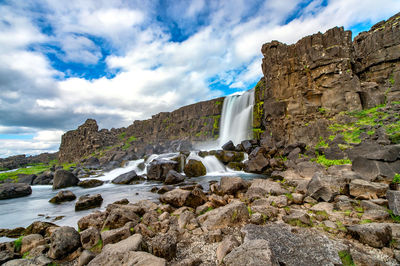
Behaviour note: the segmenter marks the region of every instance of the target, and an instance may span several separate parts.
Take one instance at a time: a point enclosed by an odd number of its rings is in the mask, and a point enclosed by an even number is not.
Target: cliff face
[[[157,153],[167,151],[163,148],[167,146],[175,150],[182,146],[183,140],[186,146],[190,143],[203,141],[218,138],[219,130],[219,120],[222,108],[223,98],[219,98],[182,107],[172,112],[163,112],[158,114],[147,120],[136,121],[127,128],[113,129],[109,131],[104,129],[99,131],[98,126],[95,120],[89,119],[82,125],[78,129],[66,132],[62,137],[59,153],[59,162],[66,162],[76,161],[95,152],[106,149],[112,149],[111,154],[120,153],[122,154],[131,153],[137,154],[139,157],[146,153]]]
[[[319,137],[328,135],[326,128],[333,116],[343,111],[352,111],[370,107],[389,101],[394,101],[400,98],[399,88],[400,76],[400,13],[387,20],[376,24],[370,31],[362,33],[352,41],[351,32],[337,27],[329,30],[323,34],[319,33],[304,38],[292,45],[288,45],[275,41],[263,45],[261,50],[263,54],[262,68],[264,76],[265,88],[259,95],[263,104],[262,129],[266,129],[263,138],[273,135],[277,141],[283,140],[287,143],[301,142],[314,143],[319,142]]]

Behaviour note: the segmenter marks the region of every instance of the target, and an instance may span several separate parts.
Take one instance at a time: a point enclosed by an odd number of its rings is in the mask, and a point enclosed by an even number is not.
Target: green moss
[[[400,216],[394,214],[393,211],[388,209],[389,210],[387,210],[390,216],[393,221],[393,222],[398,223],[400,223]]]
[[[336,224],[338,228],[338,230],[345,232],[347,232],[347,230],[345,226],[344,226],[342,222],[338,221],[337,220]]]
[[[134,136],[130,136],[127,140],[128,143],[132,142],[137,140],[138,139]]]
[[[135,230],[132,226],[130,229],[131,234],[134,234],[135,232]]]
[[[326,220],[329,219],[329,216],[327,212],[325,211],[316,211],[315,214],[322,217]]]
[[[373,223],[372,222],[372,220],[368,219],[363,219],[365,220],[361,220],[360,223],[361,224]]]
[[[317,151],[320,147],[326,148],[330,147],[329,146],[324,140],[321,136],[320,138],[320,142],[318,142],[315,148],[316,148]]]
[[[28,251],[24,253],[22,257],[24,259],[29,259],[30,258],[29,255],[30,252]]]
[[[45,171],[49,170],[52,165],[48,164],[38,164],[28,167],[21,168],[15,171],[11,172],[4,173],[0,173],[0,180],[11,179],[15,180],[13,181],[18,181],[18,174],[39,174]]]
[[[341,250],[343,251],[339,251],[338,254],[343,264],[343,266],[355,266],[355,264],[349,251],[347,250]]]
[[[126,132],[121,133],[118,137],[120,137],[118,138],[122,140],[123,139],[126,137]]]
[[[236,210],[235,209],[232,215],[231,220],[232,222],[236,221],[238,215],[238,211]]]
[[[217,105],[222,105],[224,103],[221,101],[217,101],[216,100],[215,105],[219,106]]]
[[[253,211],[252,211],[250,206],[247,207],[247,208],[249,215],[252,215],[253,213]]]
[[[97,244],[90,249],[93,253],[94,252],[99,253],[101,250],[103,246],[103,242],[102,239],[98,239],[100,240],[96,243]]]
[[[326,167],[327,168],[334,165],[339,165],[350,164],[352,163],[351,160],[347,159],[334,160],[330,160],[325,158],[325,155],[317,155],[319,156],[315,159],[311,159],[314,161],[315,161],[320,164]]]
[[[263,133],[266,131],[261,129],[262,128],[253,128],[254,139],[261,139],[262,132]]]
[[[328,113],[327,112],[326,108],[322,108],[322,107],[318,109],[319,113],[324,115],[324,114]]]
[[[23,236],[20,237],[14,241],[14,248],[15,252],[19,252],[21,249]]]
[[[398,173],[396,173],[393,178],[392,183],[395,183],[400,184],[400,174]]]
[[[292,201],[293,199],[293,195],[290,193],[285,193],[285,195],[287,198],[287,199]]]
[[[204,214],[214,209],[212,208],[214,207],[209,206],[211,207],[209,207],[206,209],[200,212],[200,215]]]
[[[103,232],[108,231],[111,229],[109,227],[105,227],[100,231]]]

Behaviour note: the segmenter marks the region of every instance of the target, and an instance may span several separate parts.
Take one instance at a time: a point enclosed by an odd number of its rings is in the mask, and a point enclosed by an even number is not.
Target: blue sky
[[[400,10],[400,0],[365,1],[349,0],[321,0],[311,1],[295,0],[265,1],[233,0],[219,1],[213,0],[171,1],[75,0],[64,1],[52,0],[26,0],[22,1],[0,1],[0,158],[22,153],[33,154],[57,150],[63,133],[75,128],[89,118],[96,118],[101,128],[127,126],[137,119],[146,119],[161,111],[171,111],[184,105],[252,88],[262,75],[260,49],[263,43],[276,40],[290,44],[305,36],[337,26],[343,26],[357,34],[379,21],[388,18]]]

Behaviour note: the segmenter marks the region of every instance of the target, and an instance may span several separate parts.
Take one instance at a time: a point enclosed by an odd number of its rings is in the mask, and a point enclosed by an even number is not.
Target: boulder
[[[32,186],[33,182],[37,176],[34,174],[18,174],[17,177],[17,183],[24,183]]]
[[[50,238],[50,247],[48,255],[50,258],[59,260],[64,258],[81,246],[80,237],[79,233],[72,227],[64,226],[65,227],[60,227],[55,230],[52,234]]]
[[[250,153],[249,158],[248,160],[244,162],[244,169],[246,172],[257,173],[262,173],[267,169],[269,165],[269,161],[266,157],[266,152],[265,148],[261,147],[257,147]]]
[[[283,221],[291,225],[296,226],[302,226],[307,225],[305,226],[310,226],[311,224],[310,216],[305,212],[301,211],[292,211],[290,214],[283,217]]]
[[[77,266],[84,266],[86,265],[92,260],[96,257],[96,254],[88,250],[84,250],[80,256],[77,263]]]
[[[73,174],[69,171],[61,169],[60,169],[55,172],[53,182],[53,189],[58,189],[72,186],[76,186],[79,182],[80,180]]]
[[[202,227],[206,228],[208,230],[212,230],[224,228],[231,226],[241,225],[249,219],[249,214],[247,208],[245,204],[239,201],[234,201],[229,204],[219,208],[209,211],[202,215],[198,217],[198,219]]]
[[[239,163],[243,161],[244,159],[244,153],[242,152],[229,151],[225,151],[221,150],[223,151],[217,151],[216,155],[214,156],[217,157],[222,163],[226,164],[231,163]]]
[[[222,177],[220,181],[220,192],[223,194],[228,194],[233,195],[240,190],[243,190],[247,188],[248,187],[248,183],[243,180],[242,178],[238,177]]]
[[[171,206],[178,207],[186,206],[190,207],[195,208],[203,204],[207,201],[205,194],[198,188],[193,189],[195,190],[189,191],[178,188],[171,191],[167,192],[160,197],[160,202],[170,204]]]
[[[57,225],[52,223],[39,221],[35,221],[37,222],[34,222],[26,228],[24,233],[25,235],[34,234],[39,234],[43,236],[48,236],[49,234],[50,229],[57,227],[59,226]]]
[[[222,149],[228,151],[235,151],[235,146],[232,141],[228,141],[228,142],[223,145],[222,144]]]
[[[133,184],[138,181],[144,179],[140,176],[138,176],[135,170],[133,170],[126,173],[120,175],[111,181],[113,182],[111,183],[118,184]]]
[[[341,265],[342,262],[337,252],[343,249],[343,245],[340,245],[335,241],[330,240],[326,235],[318,231],[302,228],[293,229],[293,227],[280,223],[262,226],[250,224],[245,226],[242,230],[242,234],[245,235],[244,240],[242,245],[235,249],[225,257],[224,262],[228,265],[308,265],[312,266],[323,265]]]
[[[184,168],[184,172],[187,177],[195,177],[202,176],[206,175],[206,168],[201,161],[193,160],[195,159],[190,159]]]
[[[350,191],[350,195],[357,198],[358,199],[376,199],[380,197],[385,197],[388,189],[388,185],[387,184],[372,182],[367,181],[360,179],[356,179],[352,180],[349,187]]]
[[[249,140],[245,140],[241,142],[241,145],[243,149],[246,153],[250,154],[253,148],[252,144]]]
[[[184,181],[185,177],[176,171],[174,170],[170,170],[167,175],[165,180],[164,183],[168,185],[181,183],[182,182]]]
[[[158,234],[148,242],[147,241],[149,252],[158,257],[164,258],[168,261],[172,260],[176,255],[177,249],[177,241],[176,237],[171,234]]]
[[[100,168],[100,162],[98,158],[92,156],[85,160],[85,162],[83,164],[84,167],[88,169],[91,169],[96,170]]]
[[[92,195],[87,194],[80,197],[78,201],[76,202],[75,207],[75,211],[78,211],[85,210],[93,208],[100,207],[103,201],[103,199],[101,195],[100,194]]]
[[[4,184],[0,184],[0,200],[7,199],[22,197],[30,195],[32,192],[31,186],[27,184],[21,183],[2,183]]]
[[[8,263],[2,264],[4,266],[44,266],[51,265],[52,261],[52,260],[47,257],[43,255],[42,255],[31,258],[25,259],[17,259],[6,262]]]
[[[153,160],[147,167],[147,179],[149,180],[164,181],[167,175],[170,170],[175,170],[178,166],[178,162],[171,160]]]
[[[38,234],[29,234],[31,235],[24,236],[22,239],[21,248],[20,253],[23,254],[38,246],[46,244],[45,243],[45,241],[42,235]]]
[[[307,186],[307,191],[306,196],[310,196],[316,200],[321,200],[327,202],[332,201],[336,195],[340,194],[345,192],[347,184],[351,181],[349,179],[339,176],[326,175],[322,173],[317,172],[313,177]]]
[[[378,179],[382,179],[388,181],[392,180],[396,172],[397,165],[397,161],[392,163],[384,162],[385,161],[370,160],[360,156],[355,158],[352,162],[352,170],[358,173],[364,179],[368,181],[374,181]]]
[[[251,181],[251,184],[246,193],[246,197],[251,200],[252,199],[259,198],[263,198],[269,195],[281,195],[289,193],[289,191],[281,187],[281,184],[267,179],[255,179]]]
[[[131,236],[131,227],[128,225],[127,225],[120,228],[110,230],[106,230],[102,232],[101,233],[101,238],[103,241],[103,245],[112,244],[116,243],[122,240],[126,239]],[[137,224],[132,224],[132,229],[135,225]]]
[[[51,171],[45,171],[45,172],[39,175],[33,180],[32,185],[48,185],[52,183],[54,175]]]
[[[76,199],[76,195],[72,192],[68,190],[61,190],[63,191],[59,191],[53,198],[48,201],[51,203],[53,203],[58,204],[67,201],[72,201]]]
[[[400,215],[400,191],[388,190],[386,196],[386,197],[388,201],[388,205],[390,210],[394,212],[392,213],[395,215]]]
[[[129,222],[133,222],[134,226],[139,223],[140,223],[140,218],[138,214],[136,213],[142,214],[142,216],[144,212],[140,210],[141,209],[137,206],[129,204],[127,205],[118,205],[114,204],[112,205],[107,207],[108,216],[107,217],[104,222],[103,229],[114,229],[119,228],[123,226],[127,223]]]
[[[91,188],[100,186],[104,184],[104,181],[96,179],[85,179],[87,180],[83,180],[78,183],[78,186],[85,188]]]
[[[216,251],[216,255],[218,263],[222,263],[225,256],[229,253],[235,248],[239,246],[240,246],[240,244],[237,239],[233,236],[231,235],[226,236],[224,239],[218,246]]]
[[[400,158],[400,145],[388,145],[384,146],[380,145],[375,142],[364,142],[359,145],[347,151],[349,158],[353,160],[357,158],[357,157],[361,157],[370,160],[375,160],[379,161],[392,162]]]
[[[21,255],[12,251],[8,250],[1,250],[0,253],[0,264],[3,265],[4,265],[8,262],[14,261],[19,258],[21,257]],[[17,265],[19,264],[15,264],[13,265]]]
[[[99,266],[120,265],[141,265],[146,266],[144,265],[159,266],[166,266],[166,262],[165,259],[159,258],[153,255],[146,252],[138,251],[131,251],[127,252],[119,252],[112,255],[114,256],[102,256],[103,252],[100,254],[89,263],[88,266]]]
[[[348,231],[352,237],[358,240],[362,243],[367,244],[371,246],[376,248],[380,248],[384,247],[388,245],[392,239],[392,230],[390,224],[378,223],[370,223],[366,224],[363,224],[346,227]]]
[[[81,230],[85,230],[90,227],[93,227],[99,230],[101,230],[103,226],[105,220],[107,216],[107,214],[108,213],[104,212],[97,211],[85,216],[78,220],[78,228]]]
[[[101,237],[100,233],[98,229],[93,227],[90,227],[85,230],[81,232],[80,233],[80,240],[83,248],[86,249],[90,249],[97,245],[101,239]]]

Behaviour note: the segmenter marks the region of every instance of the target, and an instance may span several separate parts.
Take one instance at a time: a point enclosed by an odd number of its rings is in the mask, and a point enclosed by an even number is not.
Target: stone
[[[133,226],[137,224],[132,224],[131,223],[132,227],[129,226],[129,224],[126,224],[128,225],[120,228],[109,230],[108,230],[101,232],[101,238],[103,241],[103,245],[112,244],[116,243],[122,240],[126,239],[131,236],[131,228],[133,228],[135,227]]]
[[[143,210],[142,212],[140,207],[133,205],[127,204],[129,205],[119,205],[115,206],[115,205],[111,206],[109,205],[107,209],[108,213],[107,217],[104,221],[104,223],[102,227],[104,229],[114,229],[119,228],[123,226],[129,222],[133,222],[135,226],[136,224],[140,223],[140,218],[138,214],[139,213],[143,215]]]
[[[90,249],[97,245],[102,238],[101,237],[100,232],[97,228],[91,227],[90,227],[80,232],[80,240],[83,248],[86,249]]]
[[[390,210],[394,212],[392,213],[395,215],[400,215],[400,191],[388,190],[386,196],[386,197],[388,201],[388,205]]]
[[[392,162],[399,159],[400,146],[396,145],[389,145],[383,146],[373,142],[366,142],[359,145],[351,149],[347,152],[350,159],[353,160],[357,158],[357,157],[361,157],[370,160],[375,160],[379,161]]]
[[[360,179],[355,179],[350,182],[350,186],[349,187],[350,191],[350,195],[357,198],[358,199],[376,199],[380,197],[385,197],[388,189],[388,185],[387,184],[372,182],[367,181]]]
[[[228,151],[235,151],[235,147],[232,141],[231,140],[229,141],[223,145],[222,144],[222,149]]]
[[[251,184],[246,193],[246,196],[248,199],[261,198],[265,197],[269,195],[275,195],[275,196],[289,193],[289,191],[281,187],[280,183],[276,182],[266,179],[252,179]]]
[[[219,244],[216,251],[216,255],[218,263],[220,264],[222,263],[225,256],[229,253],[235,248],[239,246],[240,246],[240,244],[236,238],[234,236],[230,235],[230,236],[225,237],[223,241]]]
[[[217,207],[226,205],[227,203],[227,202],[224,198],[224,197],[214,194],[213,194],[209,196],[208,199],[211,203],[212,205]]]
[[[88,250],[84,250],[80,256],[77,263],[77,266],[84,266],[86,265],[92,260],[96,257],[96,254]]]
[[[85,210],[93,208],[100,207],[103,201],[103,199],[101,195],[100,194],[92,195],[87,194],[80,197],[78,201],[76,202],[75,207],[75,211],[78,211]]]
[[[17,259],[21,257],[21,255],[12,251],[8,250],[1,250],[0,253],[0,264],[5,266],[6,262],[11,261]]]
[[[72,227],[64,226],[65,227],[60,227],[56,229],[53,233],[50,238],[50,248],[48,254],[50,258],[55,259],[62,259],[69,255],[81,246],[80,237],[79,233]]]
[[[81,231],[85,230],[90,227],[93,227],[99,230],[101,230],[103,226],[104,222],[107,217],[107,213],[105,212],[104,212],[97,211],[85,216],[78,220],[78,227]]]
[[[196,188],[194,190],[190,191],[185,190],[177,188],[164,194],[160,197],[160,202],[169,204],[175,207],[179,207],[186,206],[190,207],[195,208],[203,204],[207,201],[207,199],[205,195],[200,189]]]
[[[152,160],[147,167],[147,179],[149,180],[164,181],[167,175],[170,170],[175,170],[178,166],[178,162],[171,160]]]
[[[172,260],[176,255],[177,249],[177,241],[176,237],[171,234],[158,234],[147,243],[149,247],[149,252],[158,257],[164,258],[168,261]]]
[[[287,199],[286,195],[281,195],[279,196],[269,196],[267,199],[267,203],[272,206],[276,207],[281,208],[288,206],[288,197]]]
[[[113,178],[112,183],[117,184],[133,184],[138,181],[140,180],[144,180],[139,176],[138,176],[135,170],[133,170],[126,173],[120,175],[114,179]]]
[[[19,253],[24,254],[29,251],[38,246],[46,244],[45,243],[45,241],[42,235],[38,234],[29,234],[31,235],[24,236],[22,239],[21,249]]]
[[[316,173],[318,173],[325,174],[325,170],[323,166],[315,162],[305,161],[306,162],[301,162],[296,165],[295,167],[297,171],[301,177],[309,180],[313,178]]]
[[[60,190],[53,198],[48,201],[51,203],[53,203],[58,204],[67,201],[72,201],[76,199],[76,195],[71,191],[67,190]]]
[[[238,191],[246,189],[248,185],[247,184],[242,178],[238,177],[228,177],[224,176],[226,177],[222,177],[220,181],[220,190],[222,194],[226,194],[235,195]]]
[[[384,247],[388,245],[392,239],[392,230],[390,225],[382,223],[367,223],[369,224],[364,224],[351,226],[347,227],[348,232],[354,238],[358,240],[362,243],[367,244],[371,246],[376,248],[380,248]]]
[[[17,177],[17,183],[24,183],[30,185],[34,184],[33,183],[33,182],[37,176],[34,174],[18,174]]]
[[[167,175],[165,180],[164,183],[168,185],[172,184],[176,184],[180,183],[184,181],[185,177],[174,170],[170,170]]]
[[[391,181],[396,173],[396,169],[392,165],[387,162],[382,161],[370,160],[359,156],[355,158],[352,162],[352,170],[358,173],[364,179],[368,181],[374,181],[378,179],[382,179],[387,181]]]
[[[231,151],[227,151],[221,150],[223,151],[217,151],[215,155],[221,162],[225,164],[232,163],[239,163],[243,161],[244,159],[244,153],[242,152]]]
[[[251,153],[250,152],[249,159],[244,162],[244,169],[246,172],[257,173],[262,173],[267,169],[269,165],[269,161],[266,157],[266,152],[265,148],[260,147],[256,147]]]
[[[30,185],[22,183],[2,183],[4,184],[0,184],[0,200],[15,198],[27,196],[33,193]]]
[[[96,179],[85,179],[87,180],[83,180],[78,183],[79,188],[80,187],[87,188],[91,188],[100,186],[104,184],[104,181]]]
[[[254,213],[258,212],[262,214],[265,218],[270,220],[274,218],[278,215],[278,208],[275,207],[270,205],[270,201],[269,203],[268,199],[262,198],[264,199],[258,199],[254,201],[251,205],[251,211]]]
[[[39,175],[33,180],[32,185],[48,185],[52,183],[54,175],[51,171],[45,171],[45,172]]]
[[[262,224],[266,221],[265,220],[262,214],[258,212],[254,213],[253,213],[250,218],[250,223],[255,224]]]
[[[245,152],[249,154],[250,154],[253,148],[253,146],[249,140],[245,140],[241,142],[242,147]]]
[[[299,211],[295,210],[297,211],[293,211],[288,215],[282,217],[283,221],[291,225],[296,226],[294,225],[301,226],[311,226],[311,222],[310,218],[308,214],[302,211]]]
[[[60,169],[55,172],[53,180],[53,189],[57,189],[64,188],[72,186],[77,186],[80,180],[74,175],[69,171],[61,169]]]
[[[307,187],[307,191],[306,195],[318,200],[329,202],[333,201],[334,197],[344,191],[346,186],[350,181],[346,179],[341,179],[337,176],[327,175],[320,173],[316,173],[313,177],[309,183]]]
[[[39,221],[35,221],[37,222],[34,222],[26,228],[25,232],[23,233],[26,235],[35,234],[39,234],[43,236],[48,236],[49,234],[50,229],[53,228],[58,227],[58,225],[52,223]]]
[[[243,202],[233,201],[227,205],[210,211],[198,217],[198,221],[200,222],[201,226],[206,228],[208,230],[212,230],[224,228],[228,226],[234,226],[242,224],[249,220],[249,214],[246,206]]]
[[[303,203],[304,195],[299,193],[292,193],[292,202],[295,204],[301,204]]]
[[[130,251],[126,252],[119,252],[111,256],[103,257],[102,254],[99,255],[88,264],[88,266],[98,266],[119,265],[138,265],[166,266],[166,262],[165,259],[159,258],[155,256],[145,252],[139,251]]]
[[[42,255],[29,259],[17,259],[6,262],[8,263],[3,264],[1,265],[10,266],[44,266],[51,265],[52,261],[52,260],[43,255]]]
[[[184,172],[187,177],[195,177],[202,176],[206,175],[206,168],[201,161],[193,160],[195,159],[190,159],[187,163],[184,168]]]

